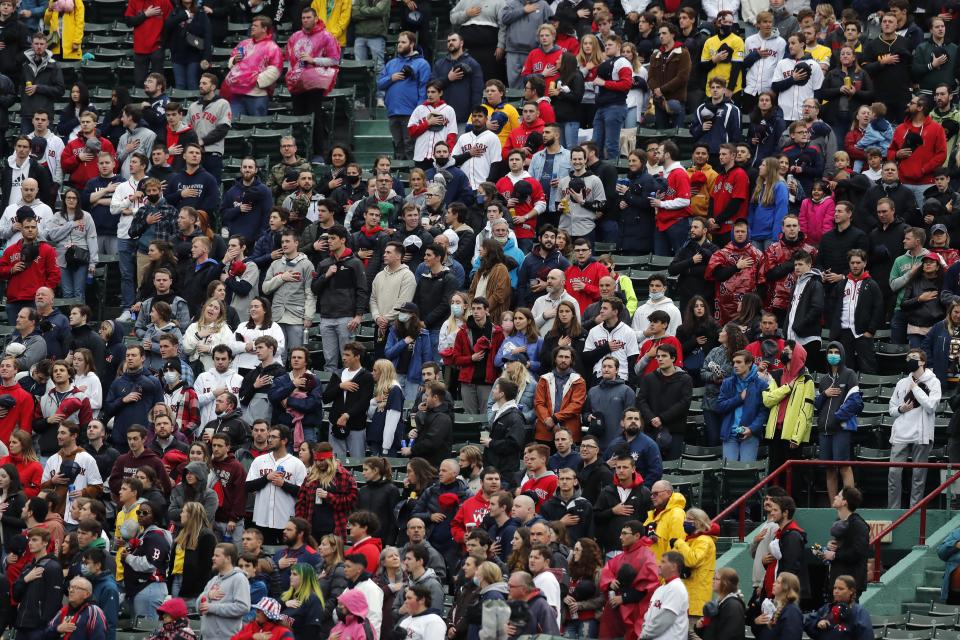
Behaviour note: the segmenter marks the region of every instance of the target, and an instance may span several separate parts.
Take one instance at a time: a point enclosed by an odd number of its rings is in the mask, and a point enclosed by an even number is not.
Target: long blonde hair
[[[182,527],[176,538],[176,544],[186,550],[196,550],[200,534],[203,529],[210,529],[210,524],[206,511],[202,504],[198,502],[189,501],[183,505],[183,511],[187,516],[187,522]]]
[[[504,365],[502,376],[501,377],[517,385],[518,389],[517,401],[521,397],[526,386],[531,382],[532,378],[526,366],[520,362],[509,362]]]
[[[627,50],[632,51],[633,57],[627,61],[630,61],[633,73],[638,73],[641,71],[642,67],[641,57],[637,49],[636,45],[630,42],[624,42],[620,53],[626,58]]]
[[[334,477],[339,466],[338,460],[334,457],[322,459],[318,458],[318,454],[332,452],[334,448],[327,442],[320,442],[313,446],[314,463],[310,468],[307,481],[312,482],[316,482],[322,487],[327,487],[331,485]]]
[[[789,604],[799,601],[801,588],[799,579],[795,574],[788,572],[783,572],[778,575],[781,584],[780,589],[780,593],[775,599],[777,604],[777,608],[768,625],[772,627],[776,624],[784,608]]]
[[[392,362],[384,357],[375,361],[373,367],[373,371],[376,375],[377,380],[375,384],[374,395],[381,402],[385,401],[396,381],[396,371]]]
[[[599,66],[603,60],[603,48],[600,43],[598,38],[592,34],[585,34],[581,39],[581,45],[580,50],[576,57],[579,66],[584,67],[588,62],[592,62],[595,66]],[[583,44],[588,41],[592,41],[592,52],[588,60],[583,51]]]
[[[226,322],[226,306],[224,302],[215,298],[208,298],[201,308],[197,318],[197,325],[199,329],[207,325],[205,318],[205,310],[212,302],[218,305],[220,311],[217,318],[212,325],[215,330],[219,332]]]
[[[458,291],[451,295],[450,302],[451,306],[454,297],[460,297],[463,301],[463,313],[461,317],[461,322],[465,322],[468,314],[471,301],[471,297],[468,292]],[[458,330],[457,320],[451,311],[446,323],[448,333],[453,334]]]
[[[758,178],[751,200],[755,203],[761,204],[765,206],[771,206],[775,200],[775,185],[782,180],[779,174],[779,160],[774,157],[768,157],[763,160]]]

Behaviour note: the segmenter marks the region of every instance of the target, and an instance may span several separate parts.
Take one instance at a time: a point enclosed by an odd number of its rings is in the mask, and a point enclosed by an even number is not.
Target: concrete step
[[[944,571],[939,569],[931,569],[929,568],[925,570],[925,585],[931,587],[936,587],[939,589],[942,584],[944,575]]]
[[[916,588],[916,600],[919,602],[924,602],[928,603],[936,601],[939,601],[940,597],[941,587],[939,586],[934,587],[928,586],[921,586]]]
[[[355,136],[379,135],[390,137],[389,121],[385,119],[379,120],[354,120],[354,126]]]

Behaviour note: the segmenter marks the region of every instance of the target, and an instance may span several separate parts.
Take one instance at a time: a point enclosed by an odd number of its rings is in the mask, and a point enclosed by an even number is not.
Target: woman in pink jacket
[[[799,216],[800,227],[808,242],[815,245],[819,243],[825,233],[833,228],[834,222],[835,203],[833,197],[828,194],[825,184],[821,181],[817,181],[812,185],[811,197],[804,199],[801,205]]]
[[[333,628],[329,636],[330,640],[366,640],[367,636],[364,627],[370,624],[367,620],[368,608],[366,598],[363,593],[355,589],[349,589],[342,592],[337,602],[339,622]]]

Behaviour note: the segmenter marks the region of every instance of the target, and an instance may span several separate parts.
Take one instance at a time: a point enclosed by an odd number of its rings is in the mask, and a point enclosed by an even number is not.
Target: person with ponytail
[[[773,601],[766,600],[761,607],[761,611],[766,611],[772,603],[773,607],[772,613],[765,612],[755,618],[751,626],[756,640],[801,640],[803,633],[803,615],[798,604],[800,597],[800,579],[795,575],[788,572],[782,572],[777,577],[773,586]]]
[[[832,601],[822,606],[819,610],[807,614],[804,620],[803,628],[812,640],[865,640],[873,637],[873,626],[868,612],[857,601],[857,586],[855,578],[849,575],[840,575],[835,580],[832,591]]]
[[[711,601],[706,603],[703,608],[703,616],[696,622],[695,629],[696,634],[703,640],[745,640],[745,626],[746,606],[739,590],[739,577],[735,569],[728,567],[723,567],[715,572],[713,578],[713,588],[718,597],[718,601]]]

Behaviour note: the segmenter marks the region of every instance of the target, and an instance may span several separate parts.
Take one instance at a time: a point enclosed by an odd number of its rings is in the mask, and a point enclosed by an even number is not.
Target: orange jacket
[[[535,436],[536,440],[553,441],[554,429],[547,426],[543,420],[553,416],[557,424],[567,428],[570,432],[575,442],[580,442],[580,418],[586,398],[586,384],[583,377],[572,371],[563,391],[563,397],[561,405],[558,409],[553,406],[556,388],[554,375],[552,371],[543,375],[538,382],[535,393],[534,406],[536,417]]]

